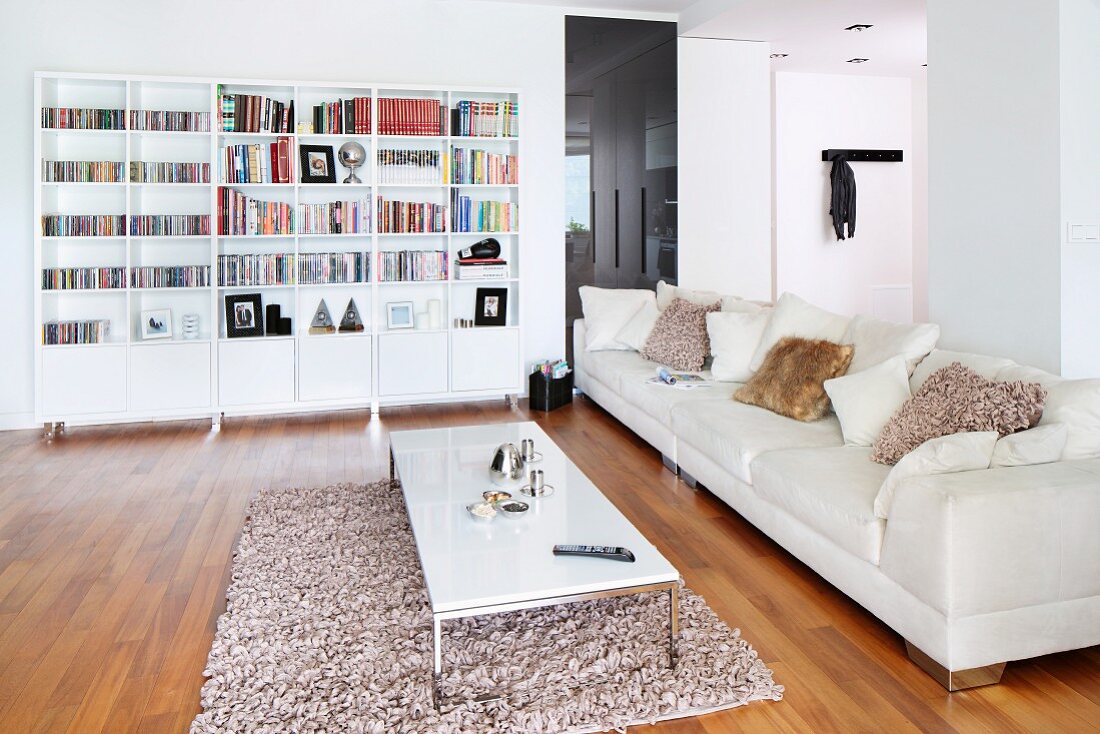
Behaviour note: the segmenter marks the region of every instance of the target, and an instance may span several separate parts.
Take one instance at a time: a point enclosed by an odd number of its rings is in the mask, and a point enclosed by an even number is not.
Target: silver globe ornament
[[[355,175],[355,170],[365,162],[366,152],[364,148],[360,143],[353,141],[349,141],[342,144],[338,151],[338,155],[341,165],[349,169],[349,175],[342,182],[346,184],[358,184],[362,181]]]

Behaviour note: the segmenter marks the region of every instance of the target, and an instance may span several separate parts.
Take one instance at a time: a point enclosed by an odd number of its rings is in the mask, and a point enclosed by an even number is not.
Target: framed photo
[[[141,336],[142,340],[163,339],[172,338],[172,315],[170,309],[141,310]]]
[[[260,293],[250,294],[228,294],[224,296],[227,338],[260,336],[264,336],[264,320]]]
[[[474,322],[474,326],[505,326],[507,321],[507,308],[508,288],[478,288],[476,292],[476,300]]]
[[[300,166],[302,183],[336,183],[336,177],[334,155],[332,146],[314,145],[300,145]]]
[[[403,302],[392,302],[387,304],[387,323],[389,329],[410,329],[415,327],[415,320],[412,302],[405,301]]]

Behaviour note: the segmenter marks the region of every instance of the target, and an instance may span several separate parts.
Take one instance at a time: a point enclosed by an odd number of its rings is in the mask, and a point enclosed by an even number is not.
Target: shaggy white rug
[[[399,485],[387,482],[259,492],[252,504],[235,559],[226,612],[219,620],[201,691],[202,713],[192,722],[191,733],[312,732],[468,734],[621,731],[631,724],[701,714],[764,699],[780,700],[783,690],[749,644],[718,619],[702,598],[683,588],[680,598],[681,637],[676,669],[668,669],[668,595],[656,593],[452,621],[444,624],[444,705],[440,714],[432,704],[432,641],[430,608]],[[488,691],[510,692],[498,702],[478,703],[472,700]]]

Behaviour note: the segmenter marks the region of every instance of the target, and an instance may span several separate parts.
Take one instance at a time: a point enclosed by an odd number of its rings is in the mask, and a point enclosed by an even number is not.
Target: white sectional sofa
[[[578,389],[651,444],[690,485],[701,484],[806,564],[905,638],[911,658],[950,690],[998,682],[1004,662],[1100,644],[1100,458],[918,477],[901,484],[887,521],[875,516],[874,501],[891,467],[869,461],[870,448],[845,446],[836,415],[806,424],[730,399],[738,384],[728,383],[687,391],[649,383],[657,366],[634,351],[586,351],[585,321],[579,319],[574,326],[575,383]],[[911,381],[914,391],[935,366],[958,360],[986,376],[1037,380],[1052,384],[1061,378],[996,358],[936,350],[915,372]],[[1057,408],[1063,416],[1100,424],[1096,401]],[[1085,432],[1077,440],[1097,440],[1096,455],[1100,455],[1100,436]]]

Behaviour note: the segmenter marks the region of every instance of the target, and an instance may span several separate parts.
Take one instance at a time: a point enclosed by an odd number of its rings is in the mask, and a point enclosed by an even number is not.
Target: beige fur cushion
[[[823,417],[829,408],[829,400],[823,385],[824,381],[845,375],[854,354],[854,347],[823,340],[814,340],[797,337],[784,337],[769,350],[760,368],[752,378],[733,395],[734,400],[767,409],[779,414],[802,421],[812,421]]]
[[[640,353],[647,359],[679,370],[696,371],[701,370],[710,351],[710,346],[706,326],[706,314],[721,310],[721,301],[706,305],[695,304],[677,297],[661,312]]]
[[[891,465],[927,440],[957,433],[994,431],[1003,436],[1032,427],[1041,419],[1047,392],[1039,383],[1020,381],[998,382],[986,378],[959,362],[953,362],[932,374],[915,394],[898,409],[885,426],[873,445],[872,461]]]

